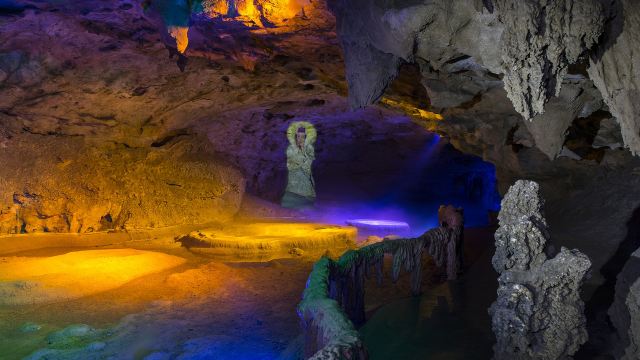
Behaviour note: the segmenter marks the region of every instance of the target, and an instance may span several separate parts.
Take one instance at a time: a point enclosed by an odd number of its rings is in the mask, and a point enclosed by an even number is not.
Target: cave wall
[[[256,34],[243,21],[203,18],[189,19],[189,46],[186,55],[180,55],[166,30],[166,23],[159,12],[144,1],[106,0],[41,2],[28,0],[3,2],[0,6],[0,168],[0,234],[42,232],[87,232],[221,222],[231,220],[241,208],[245,192],[245,175],[227,158],[216,153],[212,143],[218,139],[198,130],[196,125],[203,121],[215,121],[224,116],[242,116],[247,108],[268,107],[296,96],[304,102],[336,89],[332,79],[341,77],[339,52],[332,42],[332,22],[326,10],[308,8],[309,19],[292,20],[278,30],[286,35]],[[238,139],[246,134],[239,132],[232,135]],[[317,79],[326,75],[326,82]],[[305,29],[312,24],[313,32]]]
[[[443,133],[461,151],[478,155],[495,164],[502,194],[517,179],[531,179],[540,183],[542,192],[548,202],[548,219],[552,235],[559,245],[580,249],[593,259],[594,269],[599,269],[616,250],[626,233],[626,222],[640,202],[636,172],[639,163],[636,157],[637,116],[633,98],[638,79],[635,50],[638,46],[638,6],[632,1],[438,1],[350,1],[334,0],[329,3],[337,19],[337,31],[345,52],[347,79],[352,107],[366,106],[389,94],[389,87],[403,63],[413,63],[420,67],[421,81],[428,95],[429,110],[439,112],[445,120],[418,119],[428,128]],[[382,65],[375,61],[362,65],[366,57],[379,56],[387,61]],[[596,270],[591,282],[598,283],[603,279]],[[619,137],[627,150],[621,150],[617,144]]]

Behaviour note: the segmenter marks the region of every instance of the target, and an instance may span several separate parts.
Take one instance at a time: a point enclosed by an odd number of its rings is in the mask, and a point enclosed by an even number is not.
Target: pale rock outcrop
[[[471,0],[452,2],[440,0],[426,1],[417,4],[409,1],[397,2],[392,6],[384,7],[377,3],[368,1],[351,1],[337,0],[332,2],[332,11],[336,14],[337,28],[345,54],[345,63],[352,107],[360,107],[372,104],[380,98],[391,81],[395,78],[399,66],[404,62],[412,62],[416,59],[422,59],[429,63],[433,71],[438,71],[450,61],[464,55],[472,56],[480,63],[495,72],[500,70],[499,56],[494,45],[497,41],[502,31],[495,14],[490,14],[480,2]],[[430,71],[424,64],[420,64],[424,72]]]
[[[510,189],[504,197],[499,217],[500,226],[496,233],[496,252],[492,260],[495,269],[500,275],[497,301],[489,309],[492,319],[492,326],[497,342],[494,348],[494,359],[565,359],[575,353],[588,338],[584,313],[584,304],[580,297],[580,289],[591,266],[589,258],[577,250],[562,249],[554,258],[549,258],[550,247],[547,226],[543,211],[544,202],[540,195],[539,185],[535,182],[518,180]]]

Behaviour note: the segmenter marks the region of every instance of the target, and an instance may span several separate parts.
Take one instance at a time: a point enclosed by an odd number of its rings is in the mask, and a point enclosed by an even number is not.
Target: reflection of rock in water
[[[543,212],[543,200],[539,194],[539,186],[536,182],[519,180],[511,187],[503,200],[499,218],[500,226],[495,235],[496,251],[492,261],[495,269],[500,275],[497,301],[491,306],[492,325],[498,343],[494,346],[494,359],[563,359],[574,354],[588,338],[584,313],[584,304],[580,297],[580,290],[591,266],[588,257],[577,250],[570,250],[563,248],[552,260],[547,257],[549,235]]]

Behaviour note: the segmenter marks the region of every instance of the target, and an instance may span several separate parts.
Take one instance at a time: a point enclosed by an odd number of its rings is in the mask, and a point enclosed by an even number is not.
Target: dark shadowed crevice
[[[604,284],[600,286],[586,303],[586,313],[588,325],[589,340],[580,350],[575,357],[576,360],[582,360],[593,359],[598,355],[604,358],[614,358],[608,357],[612,350],[613,335],[615,330],[607,314],[607,312],[613,303],[615,294],[615,290],[617,277],[630,259],[632,253],[640,247],[640,208],[637,208],[627,223],[627,235],[612,258],[602,267],[601,272],[605,279]]]

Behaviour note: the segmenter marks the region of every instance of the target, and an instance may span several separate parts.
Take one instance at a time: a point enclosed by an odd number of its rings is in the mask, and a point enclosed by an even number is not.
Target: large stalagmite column
[[[495,235],[496,252],[492,260],[494,268],[500,275],[499,280],[498,297],[489,310],[492,317],[492,326],[497,342],[494,348],[494,360],[528,359],[547,360],[564,359],[574,354],[587,339],[586,320],[584,313],[584,303],[580,297],[580,289],[591,266],[589,258],[577,250],[562,249],[554,258],[549,259],[547,253],[549,236],[543,210],[543,201],[539,193],[539,186],[536,182],[519,180],[509,189],[502,202],[502,208],[498,217],[500,225]]]

